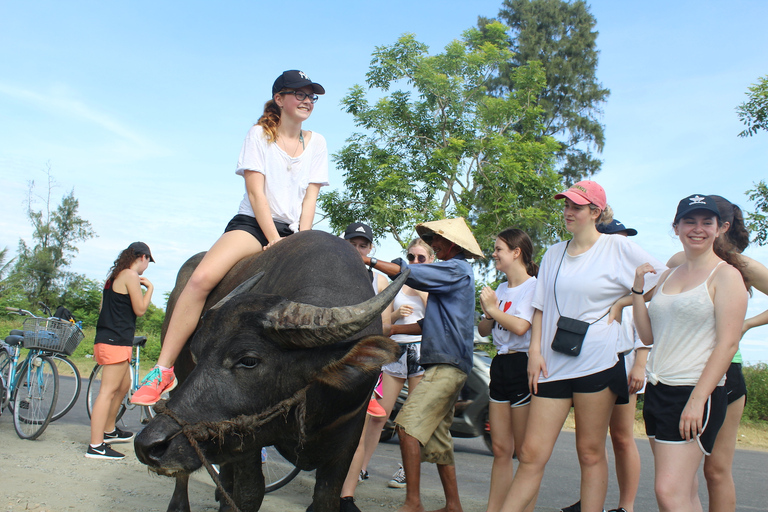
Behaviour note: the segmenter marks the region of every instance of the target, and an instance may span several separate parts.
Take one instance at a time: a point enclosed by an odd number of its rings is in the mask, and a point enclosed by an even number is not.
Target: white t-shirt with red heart
[[[533,317],[534,309],[532,302],[536,285],[536,277],[531,277],[517,287],[509,287],[507,282],[501,283],[496,290],[499,309],[503,312],[522,319],[530,323]],[[498,354],[506,354],[512,352],[528,352],[531,338],[531,332],[529,328],[521,337],[505,329],[495,322],[492,332],[493,341]]]

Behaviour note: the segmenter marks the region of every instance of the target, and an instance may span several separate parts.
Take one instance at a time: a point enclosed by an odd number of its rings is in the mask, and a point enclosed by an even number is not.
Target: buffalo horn
[[[285,301],[266,313],[263,324],[266,334],[287,348],[310,348],[328,345],[347,339],[369,325],[392,301],[410,274],[410,270],[406,270],[382,292],[360,304],[349,306],[328,308],[293,302]]]
[[[223,305],[234,297],[241,293],[246,293],[252,290],[255,285],[265,276],[264,272],[259,272],[239,285],[223,298],[210,308],[210,310],[215,310],[223,306]]]

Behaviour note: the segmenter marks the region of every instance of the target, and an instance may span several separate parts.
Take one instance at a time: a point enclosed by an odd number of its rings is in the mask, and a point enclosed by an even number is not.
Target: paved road
[[[546,471],[536,509],[538,511],[555,511],[577,500],[580,474],[575,449],[575,441],[573,432],[563,432],[556,445],[554,453]],[[457,473],[465,511],[483,511],[487,493],[492,457],[480,438],[455,440],[456,448]],[[404,496],[404,490],[386,488],[386,483],[395,471],[400,460],[399,447],[396,440],[380,444],[369,469],[371,479],[361,483],[358,490],[358,503],[363,511],[379,509],[391,510]],[[737,449],[734,466],[734,476],[737,484],[738,512],[768,511],[768,453]],[[635,509],[639,512],[657,510],[653,489],[653,460],[648,441],[638,439],[642,463],[641,483]],[[312,482],[312,474],[303,474],[293,482],[269,496],[263,510],[279,510],[282,502],[308,505]],[[437,473],[433,466],[425,464],[422,469],[422,483],[428,498],[426,506],[441,507],[441,489]],[[88,426],[84,399],[88,376],[83,379],[83,390],[78,404],[59,423]],[[618,489],[615,477],[612,473],[605,508],[618,506]],[[142,427],[138,422],[138,410],[126,414],[123,428],[138,430]],[[700,493],[706,511],[707,499],[703,477],[700,476]],[[611,468],[613,464],[612,453],[609,449]],[[285,505],[286,510],[294,508]]]

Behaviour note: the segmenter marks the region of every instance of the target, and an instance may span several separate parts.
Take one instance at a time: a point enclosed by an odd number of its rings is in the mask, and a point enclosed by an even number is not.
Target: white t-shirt
[[[635,269],[647,261],[657,270],[657,274],[646,274],[645,290],[652,288],[666,267],[631,240],[621,236],[601,235],[589,250],[577,256],[564,255],[557,280],[557,302],[561,315],[590,323],[599,320],[588,327],[580,355],[575,357],[552,351],[551,346],[556,330],[559,316],[553,291],[558,267],[566,247],[566,242],[559,243],[549,248],[545,254],[540,267],[533,302],[534,307],[542,311],[541,351],[548,371],[548,377],[540,376],[539,382],[554,381],[582,377],[611,368],[619,360],[617,355],[627,343],[621,341],[621,325],[617,322],[607,323],[607,312],[617,300],[629,294],[634,281]]]
[[[397,310],[403,305],[410,305],[413,309],[412,313],[406,317],[400,317],[394,323],[398,325],[414,324],[419,320],[423,319],[426,306],[422,299],[419,295],[406,295],[401,289],[396,295],[393,304],[393,309]],[[398,343],[415,343],[421,341],[421,335],[396,334],[391,336],[392,340]]]
[[[268,143],[261,126],[255,124],[246,135],[237,165],[236,174],[244,176],[246,170],[261,172],[265,177],[265,192],[270,208],[273,220],[287,223],[294,232],[298,232],[303,200],[309,183],[317,183],[323,186],[328,186],[328,158],[326,142],[322,135],[314,131],[302,154],[294,158],[290,156],[275,143]],[[247,192],[240,204],[238,213],[255,217]]]
[[[502,312],[523,319],[531,324],[535,308],[532,304],[533,297],[536,286],[536,277],[531,277],[517,287],[510,287],[508,282],[501,283],[496,290],[496,295],[498,299],[498,307]],[[521,337],[502,327],[498,322],[494,322],[492,333],[494,344],[497,348],[497,353],[502,354],[513,352],[528,352],[531,335],[530,328]]]

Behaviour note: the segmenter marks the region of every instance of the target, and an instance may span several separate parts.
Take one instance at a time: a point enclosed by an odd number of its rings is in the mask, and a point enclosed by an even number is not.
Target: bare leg
[[[543,398],[534,396],[529,407],[529,415],[524,440],[518,451],[519,466],[501,509],[504,512],[524,512],[531,504],[535,504],[543,476],[545,467],[550,457],[558,436],[570,409],[572,401],[568,399],[559,399]]]
[[[130,366],[128,366],[126,361],[122,383],[114,396],[110,406],[109,413],[105,427],[104,432],[110,432],[114,431],[118,411],[122,404],[124,397],[128,392],[131,385]]]
[[[520,446],[524,438],[529,409],[529,405],[513,408],[507,403],[499,403],[491,402],[489,406],[490,423],[494,457],[491,474],[489,497],[487,512],[498,512],[500,509],[512,482],[514,473],[513,458],[516,446]],[[525,509],[532,512],[535,506],[535,500]]]
[[[400,441],[401,454],[407,482],[405,503],[398,510],[398,512],[426,512],[420,500],[420,478],[421,456],[421,450],[419,441],[414,437],[407,434],[403,428],[398,428],[398,434]]]
[[[599,392],[593,393],[574,393],[574,408],[577,452],[581,469],[581,508],[583,512],[602,512],[607,491],[608,479],[608,469],[605,444],[608,425],[617,395],[607,388]]]
[[[362,464],[362,469],[367,469],[371,459],[378,445],[381,433],[384,426],[404,385],[405,379],[398,378],[382,373],[382,398],[378,400],[379,404],[383,407],[386,412],[386,417],[379,418],[375,417],[371,417],[365,436],[364,448],[365,452]],[[409,381],[409,389],[411,389],[411,381]]]
[[[361,470],[364,454],[364,443],[367,431],[370,429],[370,421],[372,418],[370,415],[366,414],[363,430],[356,450],[352,460],[346,477],[341,490],[341,497],[349,497],[354,495],[358,482],[358,478]]]
[[[693,442],[677,444],[654,442],[655,476],[655,491],[660,512],[695,512],[701,509],[701,504],[698,498],[698,494],[694,492],[698,466],[701,462],[703,455],[697,443]]]
[[[634,435],[634,425],[637,395],[634,394],[630,396],[628,404],[614,406],[610,421],[610,430],[611,440],[615,456],[616,473],[620,492],[619,506],[630,512],[634,511],[634,504],[638,489],[640,480],[641,461]]]
[[[744,409],[746,397],[742,397],[728,405],[725,420],[717,436],[711,455],[704,459],[704,474],[706,478],[709,498],[709,511],[714,512],[725,512],[734,511],[736,506],[736,497],[735,486],[732,474],[732,468],[738,432],[738,428]]]
[[[445,507],[434,512],[463,512],[458,491],[458,487],[455,469],[455,465],[444,465],[438,464],[437,467],[445,495],[446,503]],[[406,481],[408,477],[406,473]]]
[[[129,361],[115,364],[107,364],[102,367],[102,378],[99,393],[94,403],[91,413],[91,430],[90,443],[93,445],[100,445],[104,441],[103,437],[107,427],[111,424],[112,428],[110,431],[114,429],[116,409],[114,406],[115,402],[119,405],[126,393],[119,394],[124,386],[124,382],[129,370]]]
[[[254,237],[245,231],[235,230],[223,234],[208,252],[195,270],[181,293],[173,311],[158,360],[158,365],[170,368],[173,364],[197,325],[205,302],[210,292],[236,263],[245,257],[255,254],[261,250],[261,245]]]

